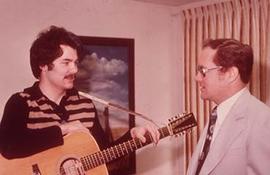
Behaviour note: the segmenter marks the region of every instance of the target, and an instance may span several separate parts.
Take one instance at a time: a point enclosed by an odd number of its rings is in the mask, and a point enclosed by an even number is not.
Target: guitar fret
[[[110,160],[113,160],[114,156],[111,148],[107,150],[109,151],[108,152],[110,156]]]
[[[114,155],[113,154],[111,147],[109,150],[108,148],[109,157],[110,155],[110,160],[113,160]]]
[[[120,157],[119,155],[120,158],[122,156],[125,155],[123,152],[121,143],[119,146],[118,144],[118,149]]]
[[[95,160],[94,155],[93,153],[90,157],[91,163],[91,167],[95,167]]]
[[[85,160],[87,168],[88,169],[90,169],[91,165],[89,159],[89,157],[86,157]]]
[[[95,166],[94,165],[93,163],[94,163],[92,159],[92,156],[89,156],[88,159],[89,164],[91,168]]]
[[[94,168],[96,166],[95,157],[94,156],[96,155],[92,154],[91,159],[91,163]]]
[[[118,145],[120,146],[120,148],[122,155],[125,155],[124,151],[122,146],[124,145],[122,144]]]
[[[84,157],[83,156],[84,164],[84,169],[87,170],[91,168],[92,167],[91,164],[90,157],[88,156]]]
[[[103,164],[104,163],[104,159],[102,154],[100,153],[102,152],[97,152],[98,157],[99,161],[99,165]]]
[[[162,127],[164,128],[159,128],[158,130],[160,134],[160,139],[164,138],[165,137],[170,135],[170,132],[168,128],[166,127]]]
[[[125,153],[123,149],[123,144],[120,144],[119,146],[121,153],[122,157],[123,155],[124,157]]]
[[[112,155],[110,149],[111,148],[106,149],[107,153],[107,154],[109,157],[109,159],[110,161],[114,159],[112,159]]]
[[[137,141],[140,145],[140,147],[143,147],[143,142],[142,144],[141,140],[138,139]]]
[[[94,163],[95,167],[99,165],[98,162],[98,160],[96,156],[98,155],[94,154],[93,155],[94,159]]]
[[[99,157],[98,153],[99,152],[95,153],[96,157],[97,166],[102,164]]]
[[[138,149],[136,142],[133,142],[133,146],[135,147],[135,150]],[[135,139],[134,141],[136,141]]]
[[[96,163],[95,164],[95,160],[93,153],[90,157],[89,162],[90,160],[91,168],[95,167]]]
[[[129,149],[130,150],[132,151],[133,149],[132,150],[132,146],[130,142],[131,141],[126,142],[128,143]]]
[[[116,145],[115,147],[116,149],[117,157],[121,157],[121,155],[119,151],[119,148],[118,147],[120,146]]]
[[[131,143],[132,143],[133,150],[136,151],[134,150],[138,149],[137,145],[135,141],[137,140],[133,139]]]
[[[125,143],[123,144],[127,153],[129,152],[127,146],[127,144]]]
[[[100,165],[105,163],[104,157],[102,153],[103,152],[98,152],[99,155]]]
[[[131,151],[133,151],[132,142],[131,144],[132,141],[133,140],[129,141],[128,140],[129,147]]]
[[[161,130],[164,131],[165,135],[164,133],[164,137],[167,136],[171,135],[170,134],[169,129],[167,127],[163,127],[165,128]]]
[[[106,162],[108,162],[110,160],[108,156],[106,150],[108,149],[106,149],[102,152],[104,153]]]
[[[109,157],[109,160],[113,160],[112,157],[112,153],[111,155],[110,149],[107,149],[107,153]]]
[[[85,170],[87,170],[91,168],[91,166],[89,160],[89,156],[85,156],[87,157],[84,157],[85,166]]]
[[[104,164],[106,162],[104,158],[104,154],[103,156],[102,152],[98,152],[99,156],[100,164]]]
[[[115,154],[115,158],[117,158],[119,156],[118,153],[117,146],[115,146],[114,145],[113,150]]]
[[[116,146],[114,146],[113,145],[112,150],[114,153],[115,158],[119,157],[118,156],[118,154]]]
[[[165,134],[163,129],[160,129],[159,131],[161,135],[162,138],[165,137]]]
[[[113,157],[116,158],[117,158],[117,152],[116,150],[115,152],[116,148],[114,145],[111,150],[113,154]]]
[[[111,161],[112,159],[111,155],[109,151],[109,149],[107,149],[105,150],[107,157],[108,155],[108,160]]]
[[[83,169],[86,170],[87,169],[85,159],[85,157],[81,157],[83,158],[80,158],[80,160],[83,166]]]

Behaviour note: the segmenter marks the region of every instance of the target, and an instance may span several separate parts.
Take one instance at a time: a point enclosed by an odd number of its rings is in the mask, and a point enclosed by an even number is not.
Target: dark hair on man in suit
[[[62,49],[61,49],[60,45],[65,45],[69,46],[77,51],[77,53],[79,60],[83,58],[82,45],[80,39],[74,34],[61,27],[52,26],[47,30],[43,31],[39,34],[37,38],[33,43],[30,50],[30,62],[33,75],[38,79],[40,77],[41,69],[40,71],[40,66],[48,65],[48,66],[51,70],[52,66],[52,62],[57,58],[60,57],[63,53]]]
[[[252,72],[253,60],[253,52],[252,48],[248,45],[240,42],[234,39],[208,39],[210,40],[206,40],[203,44],[203,48],[208,47],[217,50],[213,61],[215,64],[222,67],[221,71],[225,71],[229,68],[234,66],[238,68],[240,76],[242,82],[246,84],[250,81]]]

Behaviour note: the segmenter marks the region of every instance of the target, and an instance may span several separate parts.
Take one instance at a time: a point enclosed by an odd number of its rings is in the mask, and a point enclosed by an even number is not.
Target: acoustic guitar
[[[95,139],[89,134],[82,132],[75,132],[64,137],[64,144],[33,155],[25,158],[10,159],[10,160],[0,156],[0,175],[14,175],[18,174],[23,175],[109,175],[105,164],[130,153],[151,143],[152,143],[150,135],[146,135],[146,142],[142,143],[139,139],[135,138],[109,148],[100,151]],[[178,115],[170,119],[168,125],[158,129],[161,135],[160,139],[164,138],[170,135],[178,135],[186,133],[192,127],[196,126],[196,121],[192,113]]]

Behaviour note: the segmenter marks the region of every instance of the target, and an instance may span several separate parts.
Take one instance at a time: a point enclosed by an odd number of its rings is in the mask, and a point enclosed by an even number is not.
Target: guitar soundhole
[[[86,175],[81,162],[78,159],[74,158],[70,158],[66,159],[61,163],[60,168],[60,174],[63,175]]]

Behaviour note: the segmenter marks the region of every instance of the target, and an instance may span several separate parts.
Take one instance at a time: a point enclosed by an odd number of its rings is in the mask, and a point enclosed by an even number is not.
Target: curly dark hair
[[[61,27],[54,26],[50,26],[48,30],[43,31],[39,34],[37,38],[33,43],[30,50],[30,63],[33,75],[38,79],[40,76],[41,71],[40,66],[49,65],[57,58],[61,56],[63,53],[62,49],[61,49],[60,45],[65,45],[69,46],[77,51],[79,62],[83,57],[83,51],[81,42],[79,38],[74,34]]]
[[[229,68],[234,66],[238,68],[240,76],[242,82],[246,84],[250,81],[252,72],[253,60],[253,52],[252,48],[248,45],[240,42],[234,39],[209,39],[204,42],[203,47],[203,48],[208,47],[212,48],[217,50],[214,58],[213,61],[216,65],[221,66],[222,66],[222,71],[226,71]]]

